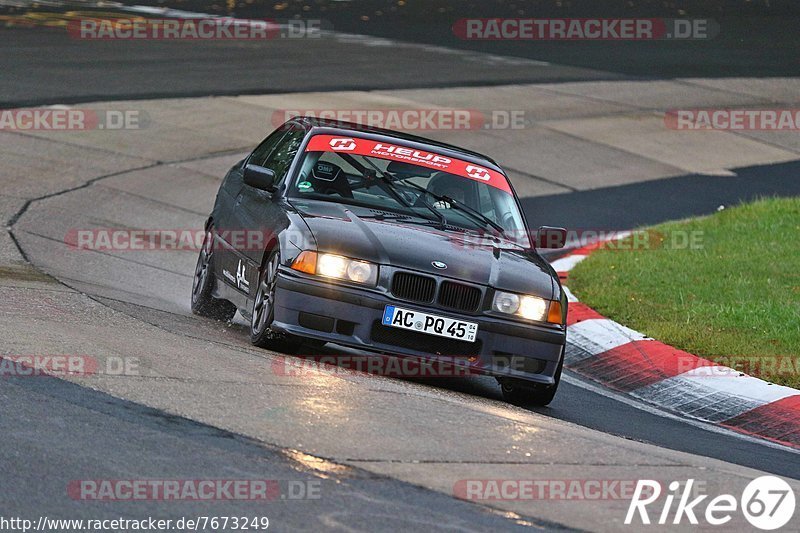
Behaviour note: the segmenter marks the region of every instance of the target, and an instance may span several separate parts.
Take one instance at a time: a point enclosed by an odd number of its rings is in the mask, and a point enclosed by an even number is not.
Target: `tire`
[[[213,263],[214,259],[213,248],[213,234],[210,227],[205,234],[202,248],[199,254],[194,276],[192,291],[191,308],[192,312],[197,315],[224,321],[230,321],[234,316],[237,310],[235,305],[227,301],[214,298],[213,293],[215,278],[213,274]]]
[[[270,327],[274,319],[275,298],[278,270],[280,263],[280,253],[277,249],[269,255],[260,274],[253,308],[251,312],[250,337],[251,343],[257,347],[291,353],[295,353],[302,343],[302,338],[272,331]]]
[[[554,398],[559,385],[563,366],[563,355],[554,377],[555,381],[554,385],[544,385],[532,383],[521,379],[513,378],[498,378],[501,388],[504,400],[511,404],[521,406],[533,406],[540,407],[547,406]]]

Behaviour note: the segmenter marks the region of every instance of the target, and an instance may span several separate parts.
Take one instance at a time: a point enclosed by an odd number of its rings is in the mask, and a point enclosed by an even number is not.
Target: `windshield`
[[[529,246],[523,221],[516,202],[505,177],[500,173],[434,154],[357,138],[339,138],[326,135],[318,135],[311,139],[297,174],[289,191],[291,197],[354,204],[382,211],[397,213],[439,225],[444,229],[458,229],[493,234],[524,246]]]

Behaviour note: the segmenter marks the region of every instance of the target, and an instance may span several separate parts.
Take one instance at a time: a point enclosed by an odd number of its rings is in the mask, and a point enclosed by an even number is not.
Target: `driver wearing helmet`
[[[465,204],[473,207],[474,202],[473,199],[474,192],[471,184],[469,180],[443,172],[437,172],[431,179],[427,188],[429,192],[437,197],[447,197],[459,203]],[[433,206],[440,209],[450,209],[451,207],[449,203],[443,200],[438,200]]]

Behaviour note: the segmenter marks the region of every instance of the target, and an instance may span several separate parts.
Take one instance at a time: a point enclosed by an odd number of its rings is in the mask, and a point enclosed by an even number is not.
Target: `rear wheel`
[[[192,290],[191,309],[194,314],[219,320],[228,321],[232,319],[236,312],[236,306],[227,301],[214,298],[213,293],[215,280],[213,270],[214,253],[213,255],[214,242],[212,230],[210,228],[206,233],[196,266]]]
[[[270,327],[274,319],[275,299],[277,281],[280,262],[280,252],[276,250],[270,254],[261,272],[251,315],[250,339],[252,344],[259,347],[280,351],[295,352],[302,343],[302,338],[272,331]]]
[[[563,355],[554,377],[555,381],[554,385],[542,385],[516,378],[498,378],[501,387],[504,400],[509,403],[520,406],[546,406],[553,400],[559,386],[563,364]]]

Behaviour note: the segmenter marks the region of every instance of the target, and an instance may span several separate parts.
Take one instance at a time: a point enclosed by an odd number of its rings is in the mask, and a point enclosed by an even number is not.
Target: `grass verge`
[[[580,300],[609,318],[675,347],[776,383],[800,388],[800,198],[766,199],[722,210],[711,216],[667,223],[653,227],[616,245],[598,250],[572,270],[567,284]]]

